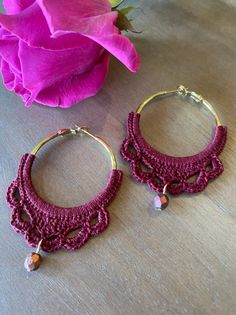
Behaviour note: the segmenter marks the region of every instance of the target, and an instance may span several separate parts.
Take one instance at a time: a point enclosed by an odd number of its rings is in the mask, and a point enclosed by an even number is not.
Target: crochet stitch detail
[[[151,147],[142,137],[139,125],[140,121],[140,114],[138,113],[130,112],[128,119],[128,135],[125,139],[121,147],[121,154],[124,159],[130,162],[133,177],[138,181],[142,183],[147,183],[150,188],[155,191],[158,192],[162,191],[165,185],[168,184],[167,189],[168,192],[174,195],[178,195],[184,192],[193,193],[203,191],[208,184],[209,180],[213,179],[220,175],[223,171],[223,165],[218,156],[222,151],[226,142],[227,132],[227,128],[224,126],[217,126],[211,143],[201,152],[193,156],[181,157],[175,157],[160,153]]]
[[[64,208],[47,203],[38,196],[32,184],[31,175],[31,169],[35,156],[27,153],[22,158],[19,165],[17,178],[12,182],[7,191],[6,198],[9,207],[12,208],[11,220],[11,224],[16,231],[24,234],[26,240],[29,245],[36,247],[41,239],[43,239],[42,245],[42,249],[47,252],[52,252],[58,249],[63,248],[69,250],[74,250],[78,249],[86,243],[91,236],[96,236],[106,229],[109,223],[109,216],[107,208],[116,195],[121,183],[122,177],[122,171],[118,170],[112,170],[110,174],[109,180],[107,185],[101,193],[96,198],[89,202],[78,207]],[[76,235],[72,237],[69,236],[72,231],[75,231]]]

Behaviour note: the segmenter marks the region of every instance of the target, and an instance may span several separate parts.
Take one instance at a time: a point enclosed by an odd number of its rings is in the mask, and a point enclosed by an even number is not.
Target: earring
[[[167,193],[175,195],[179,195],[184,192],[191,193],[202,192],[208,184],[209,180],[213,179],[220,175],[223,171],[223,166],[219,156],[223,149],[226,141],[227,132],[227,128],[221,125],[220,120],[211,104],[196,93],[180,85],[176,90],[159,92],[150,97],[141,104],[135,112],[131,112],[128,117],[128,135],[125,139],[121,147],[121,155],[125,160],[130,162],[133,177],[138,181],[142,183],[146,183],[151,189],[158,193],[154,200],[154,205],[157,210],[162,210],[166,208],[169,202]],[[214,135],[210,144],[201,152],[193,156],[181,157],[175,157],[166,155],[159,152],[150,146],[144,139],[141,133],[139,124],[142,111],[147,104],[154,99],[159,97],[177,95],[188,97],[198,103],[201,103],[208,108],[215,118],[216,126]],[[189,182],[190,178],[195,178],[195,182]],[[143,171],[144,166],[147,171]]]
[[[99,137],[92,134],[84,127],[77,126],[73,129],[62,129],[40,142],[31,153],[24,154],[20,162],[17,176],[7,190],[6,199],[9,206],[12,210],[11,219],[11,224],[16,231],[24,234],[26,242],[31,246],[37,248],[35,252],[27,256],[24,265],[29,272],[37,269],[41,262],[41,256],[39,253],[40,249],[48,252],[52,252],[61,248],[69,250],[77,250],[87,242],[91,236],[95,236],[101,233],[109,225],[109,216],[107,208],[117,194],[122,178],[122,171],[117,169],[117,164],[115,156],[109,145]],[[108,152],[111,158],[112,168],[107,185],[101,193],[94,199],[82,205],[69,208],[63,208],[47,203],[39,197],[34,188],[31,179],[31,169],[37,153],[42,146],[51,140],[60,136],[75,135],[79,133],[86,134],[100,143]],[[70,232],[80,230],[75,236],[69,237]],[[28,215],[28,220],[23,220],[23,214]]]

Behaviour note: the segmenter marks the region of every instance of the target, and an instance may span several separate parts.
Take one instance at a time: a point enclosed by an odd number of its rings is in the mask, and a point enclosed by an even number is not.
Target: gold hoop
[[[116,170],[117,168],[117,161],[115,156],[110,146],[101,138],[97,136],[96,136],[89,132],[87,127],[83,126],[79,126],[75,125],[75,128],[65,129],[61,129],[59,130],[55,133],[42,140],[31,152],[32,155],[36,155],[37,153],[41,148],[41,147],[50,141],[60,136],[75,135],[79,133],[83,133],[86,134],[91,137],[98,142],[103,145],[107,152],[109,153],[112,165],[112,169]]]
[[[154,99],[159,97],[176,95],[180,95],[184,96],[189,97],[195,101],[197,103],[201,103],[211,112],[215,119],[217,126],[221,126],[222,125],[220,120],[215,110],[211,104],[200,95],[193,91],[189,91],[187,88],[182,85],[179,85],[176,90],[165,91],[161,91],[157,93],[156,93],[148,98],[142,103],[139,106],[136,111],[137,113],[141,113],[141,112],[148,103]]]

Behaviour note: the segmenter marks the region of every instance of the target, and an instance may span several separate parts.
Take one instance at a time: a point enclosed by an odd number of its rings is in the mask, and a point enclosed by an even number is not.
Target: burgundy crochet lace
[[[140,121],[140,114],[138,113],[130,112],[128,119],[128,135],[125,139],[121,147],[121,154],[124,159],[130,162],[133,177],[139,182],[148,184],[151,189],[157,192],[162,191],[165,185],[168,184],[167,189],[168,192],[174,195],[178,195],[184,192],[193,193],[203,191],[210,180],[215,178],[223,172],[223,165],[219,157],[219,155],[223,149],[226,141],[227,129],[225,126],[217,126],[211,143],[201,152],[195,155],[186,157],[173,157],[161,153],[152,148],[144,139],[141,134],[139,125]],[[193,182],[189,180],[196,178]]]
[[[18,232],[23,233],[28,244],[34,247],[36,247],[42,238],[43,240],[41,247],[45,252],[51,252],[61,248],[72,250],[78,249],[86,243],[91,236],[99,235],[109,224],[109,216],[107,208],[116,195],[122,180],[122,171],[118,170],[112,170],[110,176],[108,183],[104,190],[93,200],[78,207],[64,208],[49,204],[42,200],[37,194],[32,184],[31,177],[31,169],[35,156],[31,154],[25,154],[22,158],[19,167],[17,177],[8,188],[6,197],[8,205],[12,208],[11,223],[14,229]],[[79,230],[74,237],[69,237],[70,232]],[[24,218],[27,214],[27,220]]]

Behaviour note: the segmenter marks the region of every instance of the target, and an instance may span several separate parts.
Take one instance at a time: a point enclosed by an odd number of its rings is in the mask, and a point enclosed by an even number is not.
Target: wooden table
[[[0,222],[0,314],[5,315],[31,314],[46,315],[58,314],[103,315],[199,314],[230,315],[236,314],[236,144],[236,2],[232,0],[204,0],[199,1],[179,0],[132,1],[138,8],[134,14],[136,28],[143,31],[140,35],[130,35],[142,58],[142,67],[136,75],[130,74],[117,60],[112,60],[108,79],[103,88],[97,95],[68,110],[52,109],[35,104],[27,110],[20,99],[6,90],[1,83],[0,146],[0,173],[1,177],[0,194],[1,217]],[[5,190],[15,175],[19,159],[23,153],[30,151],[42,138],[62,127],[70,127],[77,123],[89,126],[93,132],[103,137],[110,143],[118,157],[119,167],[124,170],[123,184],[116,199],[110,208],[111,222],[109,228],[100,236],[91,240],[78,252],[59,251],[46,256],[39,271],[28,275],[22,265],[26,254],[31,251],[24,242],[22,235],[14,233],[10,226],[10,211],[5,203]],[[183,84],[200,93],[214,105],[222,120],[228,127],[229,132],[227,145],[221,157],[226,170],[221,177],[210,184],[204,192],[193,196],[186,195],[171,199],[169,208],[159,215],[153,209],[154,193],[145,186],[137,183],[131,178],[129,167],[119,156],[120,145],[126,134],[127,113],[134,110],[142,100],[158,90],[175,88],[179,84]],[[110,167],[109,160],[100,146],[85,136],[54,142],[41,151],[38,160],[33,169],[33,183],[40,196],[49,202],[64,206],[77,205],[93,198],[102,188],[106,182]],[[142,119],[142,131],[144,136],[153,146],[166,153],[180,156],[196,153],[204,148],[211,139],[214,123],[211,115],[200,106],[175,98],[170,98],[152,104],[144,111]]]

